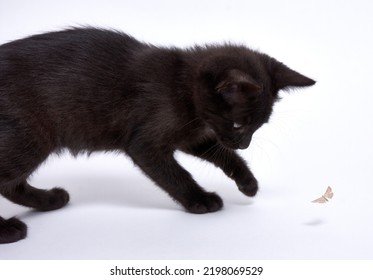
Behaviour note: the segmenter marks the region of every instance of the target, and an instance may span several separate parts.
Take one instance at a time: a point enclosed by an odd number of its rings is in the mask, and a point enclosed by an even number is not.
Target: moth
[[[328,186],[325,192],[321,197],[316,199],[311,202],[316,203],[325,203],[329,201],[333,196],[334,194],[331,187],[329,186]]]

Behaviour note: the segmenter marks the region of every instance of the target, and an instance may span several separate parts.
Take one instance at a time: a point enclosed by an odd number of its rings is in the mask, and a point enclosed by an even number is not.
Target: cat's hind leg
[[[4,197],[17,204],[24,206],[33,208],[40,211],[48,211],[58,209],[66,205],[69,200],[69,196],[67,192],[60,188],[54,188],[50,190],[43,190],[35,188],[30,185],[25,181],[24,181],[12,187],[7,186],[0,188],[0,192]],[[27,227],[23,222],[16,218],[12,218],[7,220],[1,217],[0,218],[0,244],[5,243],[10,243],[18,241],[25,238],[27,234]]]
[[[49,155],[51,148],[47,145],[42,145],[35,140],[26,142],[28,138],[34,139],[35,136],[32,137],[23,130],[14,130],[8,129],[13,132],[10,136],[8,134],[3,136],[4,146],[0,148],[0,180],[0,194],[9,200],[17,204],[35,209],[41,211],[45,211],[54,210],[63,207],[69,200],[69,196],[67,192],[59,188],[54,188],[50,190],[44,190],[38,189],[28,184],[26,180],[35,170]],[[13,135],[18,135],[18,137],[10,137]]]
[[[58,209],[66,205],[69,200],[69,196],[67,192],[59,188],[55,188],[50,190],[40,190],[29,185],[26,180],[35,170],[49,155],[54,149],[55,145],[53,140],[48,133],[42,133],[43,129],[35,123],[31,123],[31,127],[27,126],[24,121],[4,115],[0,115],[0,194],[9,200],[20,205],[33,208],[40,211],[46,211]],[[24,223],[14,218],[7,220],[0,217],[0,243],[5,243],[14,242],[23,238],[26,236],[27,228]]]
[[[47,211],[59,209],[67,204],[69,200],[69,194],[64,190],[60,188],[55,188],[48,190],[43,190],[35,188],[30,185],[24,180],[15,187],[0,188],[0,193],[6,198],[14,203],[41,211]]]

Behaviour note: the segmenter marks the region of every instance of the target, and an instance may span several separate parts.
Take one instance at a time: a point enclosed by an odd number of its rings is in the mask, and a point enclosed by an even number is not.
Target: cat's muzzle
[[[248,148],[250,144],[252,139],[252,135],[246,135],[246,136],[242,138],[238,145],[239,150],[240,149],[244,149]]]
[[[248,148],[251,142],[252,136],[253,135],[245,135],[243,138],[242,135],[239,139],[235,138],[222,137],[220,141],[226,148],[235,149],[233,150],[240,149],[244,149]]]

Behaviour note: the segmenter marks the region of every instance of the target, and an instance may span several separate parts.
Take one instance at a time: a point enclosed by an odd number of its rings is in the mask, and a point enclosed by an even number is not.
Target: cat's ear
[[[271,74],[274,86],[277,90],[284,89],[289,89],[299,87],[313,86],[316,82],[313,80],[291,69],[282,63],[278,62],[279,61],[272,60],[271,64]]]
[[[261,93],[263,89],[262,85],[258,83],[249,75],[238,70],[230,70],[218,84],[215,89],[218,94],[221,94],[229,99],[238,99],[240,95],[251,95],[255,96]]]

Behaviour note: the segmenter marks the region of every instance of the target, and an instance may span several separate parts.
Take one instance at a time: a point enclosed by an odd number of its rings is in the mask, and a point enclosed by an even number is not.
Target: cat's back
[[[5,55],[35,55],[37,54],[42,55],[47,53],[51,54],[61,52],[65,52],[73,51],[76,53],[83,50],[87,53],[97,51],[103,51],[107,52],[110,47],[113,52],[119,47],[122,52],[130,53],[140,48],[144,45],[132,37],[124,33],[118,31],[94,28],[72,28],[61,31],[51,32],[35,35],[21,39],[16,40],[0,45],[0,55],[3,60]]]
[[[61,71],[61,66],[70,66],[72,70],[75,67],[84,68],[93,67],[101,67],[105,68],[103,64],[114,64],[121,62],[124,64],[130,60],[135,53],[140,51],[146,46],[130,36],[120,32],[116,31],[93,28],[74,28],[62,31],[45,33],[13,41],[0,46],[0,68],[1,74],[12,69],[16,69],[20,71],[28,69],[37,72],[56,69]]]
[[[92,99],[93,95],[96,97],[109,88],[113,89],[122,86],[126,76],[130,71],[132,62],[138,54],[142,52],[147,46],[128,35],[117,31],[92,28],[73,28],[62,31],[52,32],[36,35],[4,44],[0,46],[0,99],[10,102],[9,99],[14,99],[18,106],[28,108],[28,103],[49,102],[52,109],[56,104],[61,104],[73,99],[80,98]]]

